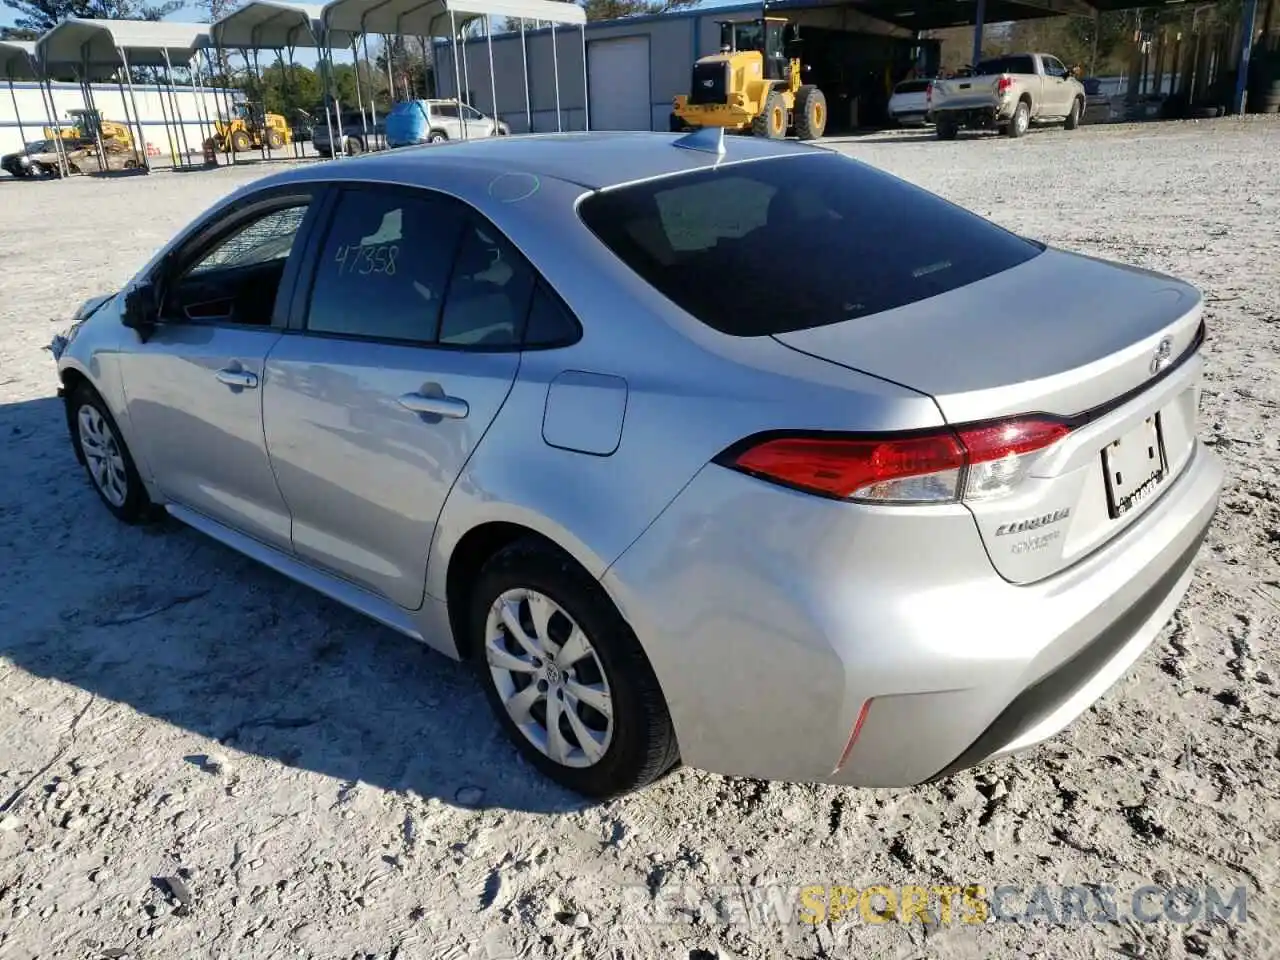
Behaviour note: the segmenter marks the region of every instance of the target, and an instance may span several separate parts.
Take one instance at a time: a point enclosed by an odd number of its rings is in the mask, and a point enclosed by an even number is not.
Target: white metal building
[[[0,81],[0,155],[21,150],[23,143],[41,139],[47,121],[39,84],[34,82],[15,82],[11,98],[6,82]],[[173,127],[172,117],[166,132],[164,111],[168,109],[167,97],[162,111],[161,87],[135,84],[134,91],[150,155],[172,153]],[[188,144],[195,151],[208,133],[207,121],[218,116],[220,92],[206,89],[199,93],[190,88],[176,87],[177,104]],[[94,99],[104,119],[125,123],[127,88],[123,98],[117,84],[93,84]],[[71,124],[66,111],[84,108],[80,87],[74,83],[53,83],[52,87],[58,122],[63,125]],[[132,119],[133,107],[130,101],[127,116]]]

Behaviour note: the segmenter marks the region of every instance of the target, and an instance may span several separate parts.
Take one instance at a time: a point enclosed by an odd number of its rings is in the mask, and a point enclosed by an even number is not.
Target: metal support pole
[[[194,55],[192,59],[188,64],[188,76],[196,99],[197,119],[200,130],[200,143],[202,150],[202,162],[205,143],[212,137],[208,120],[208,114],[205,88],[199,62],[202,53]]]
[[[185,120],[182,116],[179,99],[175,90],[172,75],[172,66],[168,51],[164,49],[163,56],[165,61],[166,79],[171,114],[177,127],[178,133],[175,139],[175,148],[181,143],[184,159],[183,166],[188,165],[191,154],[190,146],[186,136]]]
[[[47,78],[42,80],[40,85],[42,100],[45,105],[46,114],[50,119],[51,128],[54,134],[53,140],[60,169],[63,177],[70,177],[69,162],[66,157],[65,148],[60,135],[55,102],[51,82]]]
[[[462,33],[461,52],[464,89],[463,95],[460,99],[465,101],[469,106],[471,103],[471,95],[472,89],[470,85],[469,72],[469,58],[467,52],[467,42],[466,27],[464,26]],[[462,116],[464,131],[467,127],[467,120],[465,116]]]
[[[986,7],[986,0],[977,0],[973,41],[971,66],[976,66],[982,57],[983,35],[984,31]]]
[[[451,8],[449,12],[450,22],[450,34],[452,46],[452,54],[454,65],[456,102],[464,139],[467,139],[467,127],[463,118],[461,109],[462,103],[461,95],[462,83],[460,67],[458,56],[456,19],[454,12]]]
[[[286,73],[289,79],[289,83],[295,93],[301,91],[297,82],[296,66],[294,55],[295,46],[291,43],[285,48],[288,55],[288,67]],[[301,158],[305,156],[305,148],[295,135],[292,139],[292,145],[295,158]],[[295,107],[295,116],[300,108]]]
[[[20,138],[24,155],[29,156],[29,152],[25,133],[19,108],[13,81],[11,77],[8,78],[8,85],[15,114],[15,118],[18,126]]]
[[[140,112],[137,106],[136,95],[126,53],[123,48],[118,48],[124,68],[125,77],[128,85],[130,101],[135,123],[139,132],[141,148],[143,159],[139,167],[148,172],[150,171],[149,160],[146,149],[146,140],[142,125]]]
[[[95,125],[94,133],[95,141],[97,147],[101,169],[106,170],[106,157],[105,146],[102,140],[101,131],[101,115],[97,112],[96,103],[93,96],[91,84],[81,79],[80,83],[82,98],[86,111],[92,111],[97,117],[98,121]],[[123,88],[121,88],[122,105],[126,110],[126,120],[127,118],[127,105],[124,98]],[[135,145],[135,158],[136,156],[136,143]]]
[[[580,24],[580,30],[583,73],[584,117],[584,130],[590,131],[589,116],[589,87],[587,53],[587,46],[585,34],[585,24]]]
[[[373,83],[373,76],[372,61],[369,54],[368,43],[368,34],[364,30],[362,15],[360,42],[363,46],[365,63],[370,72],[369,82],[371,106],[376,130],[377,117],[376,110],[376,90]],[[386,149],[385,133],[382,138],[382,148]],[[389,92],[389,103],[393,103],[394,99]],[[357,61],[357,75],[359,71],[359,65]]]
[[[525,26],[525,19],[520,17],[520,33],[522,60],[522,73],[524,85],[524,92],[526,111],[527,133],[533,133],[530,87]]]
[[[1096,67],[1097,55],[1100,31],[1100,11],[1095,9],[1093,20],[1093,31],[1090,60],[1089,65],[1089,72],[1091,76],[1096,76]]]
[[[345,153],[334,134],[333,116],[330,108],[338,103],[335,92],[336,84],[332,76],[331,63],[323,51],[319,51],[318,66],[322,75],[322,84],[324,91],[324,100],[325,120],[329,138],[331,157],[339,158]],[[340,116],[338,116],[339,127],[340,129]]]
[[[359,77],[359,58],[357,41],[353,38],[352,43],[354,78],[357,103],[361,118],[362,141],[366,148],[370,145],[370,140],[367,119]],[[375,128],[376,126],[376,113],[375,115]]]
[[[266,87],[260,65],[259,50],[256,45],[252,50],[252,68],[255,76],[256,94],[262,113],[262,127],[260,139],[260,155],[263,160],[271,158],[267,140],[266,119]],[[249,60],[246,50],[246,63]]]
[[[553,68],[555,92],[555,101],[557,125],[557,132],[563,132],[558,71],[558,59],[557,42],[555,30],[555,23],[553,20],[550,25],[550,34],[552,49]]]
[[[393,67],[392,62],[394,52],[391,36],[383,34],[383,38],[388,82],[388,88],[389,104],[394,105],[396,101],[396,94]]]
[[[426,37],[418,34],[417,39],[419,44],[423,67],[423,94],[424,98],[431,98],[433,95],[433,86],[436,98],[438,95],[438,80],[435,74],[435,66],[433,61],[432,68],[432,82],[428,84],[427,70],[428,54],[428,46]]]
[[[1235,88],[1231,107],[1234,114],[1242,114],[1245,110],[1247,79],[1257,12],[1257,0],[1245,0],[1244,5],[1241,38],[1242,49],[1239,57]]]
[[[230,125],[233,115],[233,107],[229,87],[230,78],[229,73],[229,57],[223,53],[222,49],[219,45],[216,49],[218,65],[227,65],[228,72],[220,77],[223,86],[215,88],[214,96],[215,104],[219,112],[225,111],[225,117],[223,121],[223,140],[224,154],[229,164],[235,165],[237,161],[230,136]],[[214,77],[213,73],[214,67],[213,62],[210,62],[211,81]]]
[[[171,120],[170,113],[162,92],[159,97],[162,116],[162,125],[165,131],[167,140],[169,141],[171,160],[172,165],[176,169],[178,165],[178,148],[176,140],[176,132],[171,131]],[[158,82],[158,76],[156,76],[156,87],[159,92],[160,86]]]
[[[486,36],[491,94],[492,118],[495,124],[495,134],[497,130],[496,124],[499,122],[498,107],[496,96],[496,84],[493,55],[492,38],[492,22],[491,15],[485,14],[485,21]]]

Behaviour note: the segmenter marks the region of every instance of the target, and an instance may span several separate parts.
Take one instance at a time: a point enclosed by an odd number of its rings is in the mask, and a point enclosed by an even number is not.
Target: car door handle
[[[462,419],[468,417],[469,405],[464,399],[443,395],[431,396],[416,392],[411,392],[398,397],[398,403],[405,408],[418,413],[438,416],[453,419]]]
[[[215,376],[222,383],[232,387],[252,389],[258,387],[258,377],[251,372],[240,369],[221,369],[216,372]]]

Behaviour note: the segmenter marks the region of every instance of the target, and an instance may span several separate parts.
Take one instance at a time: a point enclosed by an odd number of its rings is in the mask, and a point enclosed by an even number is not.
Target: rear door
[[[463,139],[464,135],[463,128],[457,104],[433,104],[431,108],[432,122],[432,127],[443,131],[450,140]]]
[[[291,313],[291,330],[271,353],[267,363],[263,415],[268,447],[281,491],[293,517],[292,541],[299,556],[412,610],[423,600],[427,557],[437,519],[451,487],[507,397],[519,368],[521,339],[534,284],[532,271],[494,228],[459,201],[422,189],[359,186],[343,188],[337,195],[328,229],[308,258],[313,274]]]

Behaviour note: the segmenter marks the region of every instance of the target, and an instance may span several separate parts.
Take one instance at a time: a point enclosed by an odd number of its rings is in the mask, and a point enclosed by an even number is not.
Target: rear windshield
[[[579,213],[589,229],[642,278],[683,309],[717,331],[736,336],[760,336],[818,327],[881,312],[943,293],[1006,270],[1035,257],[1043,248],[915,186],[842,156],[825,152],[721,166],[597,193],[582,201]]]
[[[913,80],[900,82],[894,89],[896,93],[917,93],[924,92],[928,87],[930,82],[926,80]]]
[[[974,76],[988,76],[1006,73],[1032,75],[1036,74],[1034,58],[1025,56],[1009,56],[996,58],[978,63],[974,70]]]

